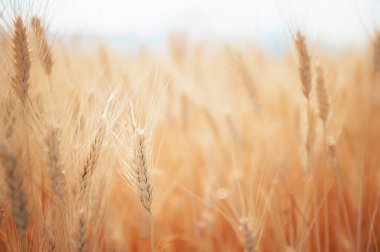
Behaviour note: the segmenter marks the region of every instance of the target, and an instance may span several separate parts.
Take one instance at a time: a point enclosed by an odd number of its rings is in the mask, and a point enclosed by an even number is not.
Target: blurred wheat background
[[[337,27],[328,16],[341,12],[333,2],[329,11],[309,22],[304,19],[310,13],[297,6],[297,1],[272,1],[278,13],[270,17],[282,23],[283,37],[264,35],[265,39],[253,40],[236,30],[234,21],[228,25],[235,34],[212,28],[209,34],[195,25],[190,30],[162,33],[165,40],[144,40],[144,25],[130,28],[140,30],[140,39],[129,42],[132,32],[121,40],[100,33],[108,28],[106,19],[98,18],[103,24],[96,34],[89,23],[92,11],[83,8],[86,1],[58,4],[36,1],[1,1],[0,52],[0,251],[319,251],[380,251],[380,48],[380,32],[376,24],[376,16],[363,11],[362,6],[353,0],[341,8],[354,11],[335,16]],[[99,17],[110,11],[109,7],[124,8],[124,4],[112,0]],[[260,1],[251,1],[265,12],[266,4]],[[75,23],[77,13],[83,13],[83,24]],[[180,4],[165,0],[160,4],[170,3],[181,12]],[[258,34],[271,26],[256,26]],[[291,13],[289,9],[301,11],[301,17]],[[300,6],[313,8],[312,0]],[[116,25],[115,32],[129,26]],[[226,0],[220,5],[236,6]],[[71,18],[65,14],[76,7]],[[152,24],[161,18],[146,19]],[[343,17],[351,21],[339,25]],[[231,19],[239,17],[225,13]],[[152,3],[153,10],[160,3]],[[251,26],[248,19],[244,27]]]

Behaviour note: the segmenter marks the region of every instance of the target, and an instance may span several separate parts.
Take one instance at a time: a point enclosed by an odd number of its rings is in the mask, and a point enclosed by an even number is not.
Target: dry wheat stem
[[[28,95],[29,85],[30,70],[31,64],[30,59],[28,42],[26,29],[21,17],[17,17],[14,23],[14,31],[12,39],[12,51],[15,70],[15,74],[12,79],[13,80],[12,85],[17,94],[24,104]]]
[[[316,92],[320,119],[323,121],[324,131],[324,135],[323,140],[324,142],[323,147],[326,154],[326,139],[327,123],[329,112],[329,104],[328,97],[325,85],[324,73],[322,67],[318,64],[316,67]],[[323,178],[323,198],[325,203],[323,208],[324,226],[324,242],[325,246],[324,251],[329,251],[329,234],[328,221],[329,223],[328,214],[328,203],[327,196],[328,198],[326,175]],[[325,159],[323,167],[328,167]],[[315,224],[318,225],[318,223]]]
[[[319,112],[319,116],[323,122],[324,128],[324,151],[326,147],[327,122],[329,114],[329,104],[327,91],[325,86],[325,82],[324,75],[322,67],[318,64],[316,68],[316,73],[317,77],[316,82],[316,89],[317,97]],[[328,221],[329,223],[328,214],[328,200],[325,200],[325,205],[323,209],[324,219],[324,229],[325,227],[324,233],[325,251],[328,252],[329,250],[328,244],[329,242],[329,234]],[[326,175],[323,178],[323,183],[324,199],[328,198]],[[324,167],[327,167],[326,160],[324,160],[325,164]],[[324,171],[327,172],[327,170]]]
[[[330,162],[333,169],[334,175],[336,180],[338,184],[338,200],[342,206],[343,208],[343,217],[345,222],[346,228],[349,232],[350,237],[351,241],[354,241],[353,234],[352,230],[350,225],[346,200],[344,199],[343,182],[341,177],[339,164],[336,152],[336,145],[335,141],[331,138],[327,143],[328,153]]]
[[[307,133],[306,146],[305,144],[306,149],[308,162],[307,166],[309,167],[313,157],[312,156],[314,148],[315,139],[316,135],[316,121],[317,117],[315,113],[315,109],[311,106],[308,106],[308,126]]]

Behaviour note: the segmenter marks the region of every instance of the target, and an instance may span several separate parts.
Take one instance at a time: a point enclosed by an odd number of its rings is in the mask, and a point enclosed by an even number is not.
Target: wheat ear
[[[305,36],[299,31],[298,31],[296,35],[294,40],[296,49],[298,53],[299,67],[299,76],[302,86],[302,90],[303,94],[307,100],[307,113],[308,119],[307,138],[306,143],[307,163],[307,167],[311,166],[310,165],[313,144],[313,140],[315,133],[315,123],[313,109],[311,106],[310,97],[310,93],[312,86],[311,61],[310,56],[308,50]]]
[[[373,41],[373,69],[375,76],[380,70],[380,30],[378,30],[375,35],[375,37]]]
[[[46,145],[48,150],[47,160],[48,166],[48,172],[53,190],[56,197],[61,200],[65,197],[65,175],[61,158],[59,131],[60,130],[56,128],[52,128],[48,134],[45,140]]]
[[[85,191],[89,188],[90,180],[96,166],[96,164],[99,158],[99,155],[103,141],[105,132],[105,127],[103,122],[102,121],[101,125],[96,134],[94,141],[91,146],[90,152],[83,166],[81,174],[81,192]]]
[[[134,159],[135,169],[137,177],[137,186],[140,200],[144,208],[149,212],[151,211],[152,197],[152,193],[153,189],[150,177],[147,158],[145,148],[145,135],[143,129],[136,129],[135,135],[136,141],[134,151],[135,149]]]
[[[45,71],[47,75],[50,75],[52,70],[53,63],[51,49],[48,42],[46,32],[43,26],[41,21],[38,17],[34,16],[31,22],[34,34],[38,43],[39,51],[38,56],[39,54],[39,59],[43,65]]]
[[[138,194],[142,205],[150,215],[151,239],[151,251],[153,252],[155,251],[154,242],[154,223],[152,214],[151,210],[153,187],[151,180],[150,173],[148,157],[146,152],[145,139],[145,134],[143,129],[137,128],[135,122],[134,125],[135,144],[134,149],[133,163],[136,181],[135,181]]]
[[[298,54],[299,64],[299,72],[300,80],[302,84],[302,90],[304,95],[308,100],[310,95],[311,87],[311,63],[310,57],[307,46],[305,37],[301,32],[297,32],[295,39],[295,43]]]
[[[78,225],[79,229],[78,228],[77,235],[75,241],[75,243],[76,251],[81,252],[86,252],[88,251],[87,242],[86,243],[87,237],[87,224],[86,219],[84,214],[84,210],[80,210],[82,211],[79,211],[79,221]]]
[[[329,113],[329,104],[327,91],[325,86],[325,82],[324,75],[322,67],[319,64],[316,68],[316,73],[317,77],[316,84],[316,88],[318,104],[319,112],[319,116],[322,120],[325,125],[326,125]]]
[[[241,233],[242,238],[244,242],[244,248],[246,252],[252,252],[256,251],[255,246],[254,238],[252,230],[250,226],[247,218],[242,218],[240,221],[239,225],[239,229]]]
[[[15,70],[15,74],[12,79],[13,81],[12,85],[18,95],[23,103],[25,102],[28,95],[29,83],[30,70],[31,64],[30,59],[28,42],[26,30],[25,26],[21,17],[17,17],[14,23],[14,31],[12,39],[12,51]]]
[[[134,182],[142,205],[150,214],[151,212],[152,197],[153,187],[150,176],[149,158],[147,154],[145,142],[145,134],[144,129],[138,127],[135,118],[133,111],[132,105],[130,105],[130,118],[132,126],[133,132],[133,140],[134,144],[133,148],[132,165],[132,178],[134,178]]]
[[[14,222],[20,239],[24,240],[29,223],[29,214],[27,208],[27,196],[24,188],[23,177],[23,173],[20,167],[17,162],[17,157],[9,152],[4,146],[0,146],[0,155],[2,164],[6,171],[8,188],[8,192],[12,207],[12,213]]]
[[[260,114],[261,112],[261,102],[260,102],[255,82],[252,75],[249,70],[248,67],[241,54],[237,52],[236,54],[235,52],[235,67],[243,84],[247,90],[251,100],[251,101],[256,113]]]
[[[9,143],[14,133],[14,127],[16,122],[15,109],[15,103],[12,96],[10,92],[9,93],[6,99],[5,110],[6,111],[4,119],[5,131],[5,140],[7,144]]]

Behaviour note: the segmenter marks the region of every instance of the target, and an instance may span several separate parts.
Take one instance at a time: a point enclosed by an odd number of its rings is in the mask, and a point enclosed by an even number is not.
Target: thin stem
[[[151,251],[153,252],[155,251],[154,238],[154,222],[152,212],[150,212],[149,214],[150,219],[151,235]]]
[[[357,246],[356,250],[359,251],[361,250],[361,235],[362,223],[363,201],[364,188],[365,180],[365,167],[368,150],[369,134],[370,127],[372,116],[372,112],[373,108],[376,79],[376,74],[373,81],[372,81],[370,97],[369,108],[367,120],[367,125],[366,125],[364,149],[363,156],[363,160],[362,164],[360,168],[360,174],[359,195],[358,209],[357,224]]]
[[[313,206],[315,222],[315,230],[314,232],[316,241],[317,249],[318,252],[321,252],[320,242],[319,231],[318,210],[317,203],[317,194],[316,190],[317,186],[315,169],[311,166],[312,160],[312,148],[311,135],[310,131],[313,126],[311,120],[311,104],[309,99],[307,100],[308,114],[308,126],[307,139],[308,137],[307,144],[307,168],[309,171],[312,177],[313,185]]]
[[[325,176],[323,176],[323,185],[324,199],[325,204],[324,209],[324,220],[325,244],[325,251],[329,251],[329,233],[328,222],[329,224],[328,211],[329,207],[328,206],[327,179],[328,176],[326,176],[328,171],[326,168],[327,168],[327,161],[325,157],[324,160],[324,166],[325,170],[322,172],[325,172]],[[327,131],[326,123],[324,123],[324,145],[323,143],[324,156],[326,156],[327,151],[326,149],[327,143],[326,139]]]
[[[371,251],[370,250],[371,235],[372,235],[374,228],[374,226],[378,212],[379,208],[380,200],[380,191],[379,191],[377,196],[376,205],[371,218],[369,233],[367,242],[366,251],[367,252]]]

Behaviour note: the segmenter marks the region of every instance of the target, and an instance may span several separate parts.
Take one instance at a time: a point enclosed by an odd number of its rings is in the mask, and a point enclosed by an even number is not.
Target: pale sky
[[[48,11],[47,18],[52,20],[51,28],[58,33],[96,34],[111,38],[116,36],[133,35],[141,39],[149,39],[166,36],[169,31],[184,30],[194,37],[238,40],[241,39],[276,40],[286,41],[286,37],[299,28],[303,30],[311,39],[333,47],[337,47],[349,44],[359,44],[368,40],[375,27],[380,27],[380,0],[64,0],[58,1],[50,0],[48,4]],[[47,0],[34,0],[36,6]]]

